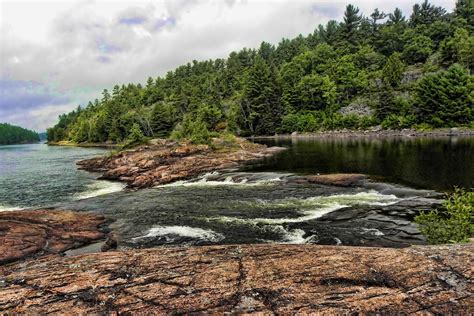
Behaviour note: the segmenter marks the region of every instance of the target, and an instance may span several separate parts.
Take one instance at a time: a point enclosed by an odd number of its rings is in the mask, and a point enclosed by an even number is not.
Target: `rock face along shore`
[[[241,164],[261,159],[283,149],[278,147],[268,147],[237,138],[235,142],[227,144],[222,140],[215,140],[212,146],[204,145],[196,145],[189,143],[180,143],[169,140],[157,140],[152,144],[132,150],[125,151],[106,157],[101,157],[89,159],[77,162],[81,169],[103,173],[102,179],[125,181],[129,188],[145,188],[190,178],[206,172],[237,167]]]
[[[423,246],[401,249],[306,245],[273,245],[237,245],[179,248],[160,248],[122,252],[95,253],[71,257],[48,257],[34,261],[0,267],[0,311],[8,313],[66,313],[76,314],[105,313],[158,314],[205,313],[257,313],[261,315],[282,314],[333,313],[353,313],[412,314],[470,314],[474,312],[473,279],[474,245]]]
[[[101,231],[100,226],[106,222],[105,218],[99,215],[84,213],[77,213],[69,211],[53,210],[39,210],[31,211],[21,210],[23,211],[0,212],[0,265],[6,263],[32,256],[48,254],[58,254],[70,249],[79,247],[104,238],[105,234]]]

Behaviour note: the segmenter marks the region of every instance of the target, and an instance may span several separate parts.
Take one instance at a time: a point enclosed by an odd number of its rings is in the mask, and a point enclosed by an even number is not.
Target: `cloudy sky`
[[[200,0],[95,1],[91,0],[71,1],[44,1],[0,0],[0,122],[7,122],[40,131],[54,124],[58,115],[96,98],[104,88],[110,88],[115,84],[145,82],[148,77],[162,75],[180,65],[194,59],[224,58],[232,51],[247,47],[257,47],[262,40],[276,44],[283,37],[291,37],[312,32],[317,25],[332,19],[340,20],[346,4],[352,3],[358,6],[364,14],[369,15],[375,7],[390,13],[397,5],[408,16],[415,1],[357,0],[348,1],[328,0],[272,0],[224,0],[218,1]],[[456,0],[431,0],[436,4],[452,10]]]

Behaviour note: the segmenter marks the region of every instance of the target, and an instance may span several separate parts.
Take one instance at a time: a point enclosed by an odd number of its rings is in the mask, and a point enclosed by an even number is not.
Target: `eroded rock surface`
[[[339,186],[345,187],[354,186],[361,183],[361,181],[366,180],[368,177],[362,174],[353,174],[338,173],[334,174],[330,174],[320,175],[308,176],[307,179],[309,182],[314,183],[326,185],[330,185]]]
[[[23,211],[0,212],[0,264],[10,262],[40,253],[57,253],[86,244],[99,239],[104,238],[104,233],[99,230],[99,226],[105,222],[104,217],[99,215],[84,213],[78,213],[69,211],[49,210],[39,210],[31,211],[21,210]]]
[[[45,258],[31,262],[12,264],[3,267],[0,290],[0,311],[11,313],[49,313],[54,312],[79,314],[112,312],[137,314],[214,313],[305,314],[310,312],[331,313],[357,312],[391,314],[407,313],[469,314],[474,311],[473,283],[474,269],[472,265],[474,254],[472,244],[435,247],[423,246],[403,249],[370,248],[304,245],[237,245],[182,248],[162,248],[90,254],[63,258]]]
[[[215,140],[214,146],[218,148],[217,150],[207,145],[196,145],[189,143],[180,143],[169,140],[160,140],[152,144],[135,149],[121,152],[112,156],[89,159],[77,162],[81,169],[103,173],[102,179],[117,180],[125,182],[132,188],[141,188],[154,186],[194,177],[207,172],[237,167],[241,163],[258,160],[270,155],[283,148],[268,148],[263,145],[251,143],[242,139],[237,139],[236,143],[226,144],[221,140]]]

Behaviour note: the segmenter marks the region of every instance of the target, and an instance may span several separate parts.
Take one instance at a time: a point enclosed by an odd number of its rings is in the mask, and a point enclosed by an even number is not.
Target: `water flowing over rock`
[[[99,230],[99,226],[105,222],[105,218],[99,215],[66,211],[52,210],[40,210],[32,211],[20,210],[22,211],[0,212],[0,264],[14,261],[37,254],[60,253],[72,248],[78,247],[99,239],[104,238],[104,233]]]
[[[319,184],[330,185],[348,187],[357,185],[359,183],[364,180],[366,180],[369,178],[365,175],[361,174],[328,174],[326,175],[319,175],[311,176],[307,177],[307,180],[312,183],[317,183]]]
[[[238,167],[242,163],[258,160],[270,155],[283,148],[273,147],[269,148],[263,145],[256,144],[237,138],[235,143],[227,144],[223,140],[216,139],[212,145],[197,145],[184,142],[180,143],[169,140],[159,140],[149,145],[140,147],[136,149],[124,151],[107,157],[102,157],[85,160],[77,162],[81,169],[90,171],[103,172],[102,179],[117,180],[126,182],[130,188],[139,188],[150,187],[190,178],[207,172]]]
[[[107,313],[156,314],[208,313],[302,314],[317,312],[325,314],[343,313],[420,314],[470,314],[474,311],[473,280],[474,245],[422,246],[400,249],[305,245],[236,245],[181,248],[166,248],[100,253],[61,258],[45,258],[30,262],[6,265],[0,268],[0,311],[8,313],[69,313],[74,314]]]

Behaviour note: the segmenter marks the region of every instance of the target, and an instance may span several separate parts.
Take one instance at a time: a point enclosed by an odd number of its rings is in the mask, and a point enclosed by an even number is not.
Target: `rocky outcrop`
[[[15,261],[30,256],[41,254],[61,253],[69,249],[78,247],[89,243],[95,240],[104,238],[104,233],[99,230],[99,226],[105,222],[104,217],[93,214],[54,210],[41,210],[31,211],[21,210],[23,211],[0,212],[0,264]]]
[[[154,186],[194,177],[207,172],[224,169],[234,168],[245,162],[254,161],[270,155],[283,148],[268,148],[263,145],[251,143],[242,139],[236,139],[235,143],[226,144],[221,140],[216,140],[212,146],[187,143],[180,143],[169,140],[160,140],[152,144],[135,149],[125,151],[106,157],[102,157],[85,160],[77,162],[81,169],[103,173],[102,179],[125,181],[130,188],[141,188]]]
[[[354,186],[369,178],[365,175],[361,174],[327,174],[325,175],[320,175],[308,176],[306,179],[311,183],[316,183],[318,184],[329,185],[347,187]]]
[[[44,258],[31,262],[7,265],[0,268],[0,311],[13,314],[22,313],[34,314],[53,313],[88,314],[92,313],[169,314],[194,313],[253,313],[262,315],[281,314],[306,314],[314,312],[325,314],[367,313],[390,314],[470,314],[474,312],[473,279],[474,248],[473,244],[397,249],[303,245],[240,245],[179,248],[162,248],[121,252],[96,253],[71,257]]]

